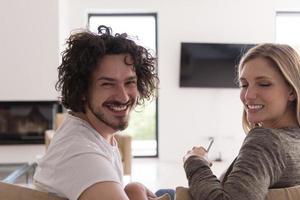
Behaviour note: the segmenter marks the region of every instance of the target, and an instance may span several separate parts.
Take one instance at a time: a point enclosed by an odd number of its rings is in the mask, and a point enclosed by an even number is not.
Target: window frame
[[[280,40],[279,42],[278,35],[278,30],[277,17],[281,16],[296,15],[299,17],[300,17],[300,11],[276,11],[275,16],[275,39],[276,43],[281,42]],[[300,43],[300,42],[298,43],[292,43],[294,44],[288,43],[290,45],[295,45],[295,44],[299,45]]]

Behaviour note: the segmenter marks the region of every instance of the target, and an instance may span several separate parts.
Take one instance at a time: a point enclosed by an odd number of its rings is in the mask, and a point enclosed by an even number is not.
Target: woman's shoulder
[[[274,129],[259,127],[255,127],[248,133],[244,141],[243,146],[245,147],[249,147],[254,148],[258,147],[267,150],[265,149],[280,151],[283,153],[287,151],[291,148],[291,144],[293,144],[292,146],[296,144],[300,144],[300,129],[298,128],[286,128]]]
[[[263,137],[265,138],[268,137],[280,139],[285,139],[291,137],[291,138],[300,139],[300,128],[283,128],[275,129],[260,127],[256,127],[252,129],[251,129],[247,136],[251,138],[256,137],[260,138]]]
[[[261,127],[256,127],[252,129],[251,129],[247,135],[246,139],[247,138],[251,139],[258,138],[269,138],[267,137],[275,138],[279,138],[281,133],[277,129],[273,129]]]
[[[278,131],[274,130],[276,129],[272,129],[260,127],[256,127],[252,129],[251,129],[245,138],[243,144],[243,148],[247,148],[254,149],[258,148],[262,150],[271,148],[272,149],[274,148],[280,150],[283,146],[284,140],[284,136]]]

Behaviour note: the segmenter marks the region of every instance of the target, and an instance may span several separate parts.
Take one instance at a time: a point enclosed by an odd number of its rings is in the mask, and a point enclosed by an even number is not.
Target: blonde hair
[[[252,48],[242,57],[238,66],[238,77],[245,64],[249,61],[259,57],[264,58],[272,62],[274,65],[281,73],[286,81],[293,89],[296,95],[296,101],[295,99],[296,109],[296,114],[298,125],[300,125],[300,104],[299,100],[300,94],[300,57],[294,49],[288,45],[282,44],[277,44],[265,43],[256,46]],[[244,109],[243,114],[242,124],[245,132],[248,133],[255,125],[250,124],[247,120],[246,113]]]

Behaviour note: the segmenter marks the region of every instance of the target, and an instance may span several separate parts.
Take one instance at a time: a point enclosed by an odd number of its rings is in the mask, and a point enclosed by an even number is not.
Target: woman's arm
[[[190,192],[195,200],[202,199],[215,200],[222,199],[237,199],[241,200],[245,199],[260,200],[264,200],[270,186],[276,182],[280,177],[285,167],[285,152],[282,146],[281,140],[278,136],[267,129],[257,128],[250,132],[245,139],[244,143],[241,148],[238,156],[233,166],[231,173],[226,177],[226,181],[222,185],[218,179],[213,175],[208,162],[200,156],[190,156],[184,164],[187,177],[189,182]]]

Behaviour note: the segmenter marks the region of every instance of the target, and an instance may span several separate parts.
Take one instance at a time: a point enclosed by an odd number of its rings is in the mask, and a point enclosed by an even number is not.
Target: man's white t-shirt
[[[67,114],[65,120],[56,132],[46,154],[39,162],[34,177],[34,182],[37,187],[47,191],[72,200],[77,200],[83,191],[92,185],[99,182],[110,181],[116,182],[122,184],[122,177],[123,171],[121,159],[116,140],[114,139],[113,145],[109,144],[90,124],[83,120],[70,114]]]

